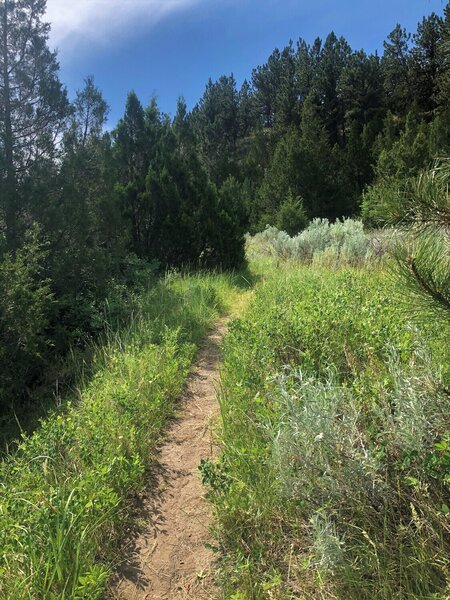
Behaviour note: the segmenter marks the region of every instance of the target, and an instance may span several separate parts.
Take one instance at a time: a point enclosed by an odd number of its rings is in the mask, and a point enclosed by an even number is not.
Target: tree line
[[[323,41],[317,38],[311,45],[302,39],[272,53],[265,64],[254,69],[250,79],[239,86],[232,74],[208,81],[203,95],[191,112],[180,98],[174,118],[162,113],[154,98],[144,107],[133,91],[128,96],[123,117],[111,131],[105,130],[109,107],[91,76],[71,102],[60,79],[57,56],[48,45],[49,26],[45,21],[46,0],[1,0],[0,5],[0,337],[0,409],[6,410],[14,399],[24,401],[44,378],[54,360],[101,331],[104,299],[118,303],[148,267],[235,268],[244,262],[244,232],[256,232],[269,223],[294,234],[315,217],[339,218],[362,213],[370,226],[384,222],[383,199],[436,157],[450,153],[450,3],[442,16],[434,14],[424,18],[413,35],[397,25],[386,39],[382,55],[353,50],[345,39],[332,33]]]

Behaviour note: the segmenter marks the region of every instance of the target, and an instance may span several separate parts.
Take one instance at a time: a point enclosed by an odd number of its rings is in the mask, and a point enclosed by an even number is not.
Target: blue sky
[[[122,114],[127,93],[134,88],[144,105],[155,94],[163,111],[173,114],[178,96],[184,95],[190,108],[197,102],[209,77],[216,79],[221,75],[233,73],[239,83],[251,76],[252,68],[264,62],[275,47],[283,47],[291,39],[305,38],[309,43],[317,36],[324,37],[332,30],[345,37],[354,49],[381,50],[383,41],[398,21],[410,31],[414,31],[419,20],[433,11],[442,14],[446,0],[311,0],[48,0],[48,20],[52,22],[51,44],[58,48],[62,79],[68,87],[70,94],[83,85],[83,77],[93,74],[111,108],[109,127],[113,127]]]

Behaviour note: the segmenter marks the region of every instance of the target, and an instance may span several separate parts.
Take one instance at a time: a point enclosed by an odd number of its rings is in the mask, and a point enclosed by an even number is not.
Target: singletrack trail
[[[127,559],[119,568],[112,584],[110,597],[119,600],[205,600],[214,598],[214,553],[204,545],[212,541],[210,536],[211,514],[198,469],[201,459],[213,458],[216,452],[211,431],[211,422],[219,413],[216,389],[218,381],[220,358],[220,344],[226,329],[227,319],[218,322],[206,338],[200,350],[180,403],[179,415],[170,429],[167,438],[156,458],[156,466],[147,496],[140,498],[136,511],[140,527],[131,532],[129,547],[123,548]]]

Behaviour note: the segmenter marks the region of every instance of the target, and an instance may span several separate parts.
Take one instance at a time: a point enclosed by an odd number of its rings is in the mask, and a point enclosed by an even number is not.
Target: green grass
[[[79,365],[79,389],[61,408],[43,420],[39,428],[30,436],[24,436],[17,450],[0,463],[0,597],[9,600],[70,600],[93,600],[102,597],[110,571],[114,546],[121,533],[121,522],[131,493],[141,488],[145,480],[145,473],[152,460],[152,451],[174,411],[199,343],[213,322],[237,303],[248,283],[242,275],[212,274],[182,275],[171,273],[145,293],[134,299],[132,317],[118,329],[111,326],[95,350],[89,365]]]
[[[448,374],[448,331],[431,322],[423,329],[407,321],[393,290],[393,283],[383,269],[340,269],[310,268],[264,260],[256,269],[267,274],[242,317],[233,322],[224,346],[225,360],[222,376],[221,409],[222,454],[217,464],[204,463],[201,470],[216,512],[216,528],[224,598],[241,599],[277,598],[402,599],[449,598],[450,523],[449,519],[450,457]]]

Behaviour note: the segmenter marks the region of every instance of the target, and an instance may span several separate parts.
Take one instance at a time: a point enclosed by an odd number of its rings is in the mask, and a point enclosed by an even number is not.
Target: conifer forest
[[[412,32],[393,22],[377,53],[368,54],[331,31],[325,38],[288,40],[239,84],[231,72],[208,82],[193,108],[180,96],[174,116],[163,113],[155,96],[146,105],[130,90],[120,120],[110,123],[108,102],[90,74],[70,98],[49,40],[45,0],[0,0],[0,600],[192,599],[255,600],[449,600],[450,587],[450,2],[423,18]],[[140,521],[135,514],[136,498],[155,495],[164,503],[164,486],[155,483],[160,448],[169,443],[174,420],[183,422],[192,380],[216,324],[224,327],[213,400],[218,406],[202,425],[216,451],[201,457],[191,476],[201,482],[201,499],[211,517],[199,547],[210,553],[203,566],[189,553],[172,570],[173,587],[143,578],[131,594],[125,569]],[[163,557],[164,532],[151,556]]]

